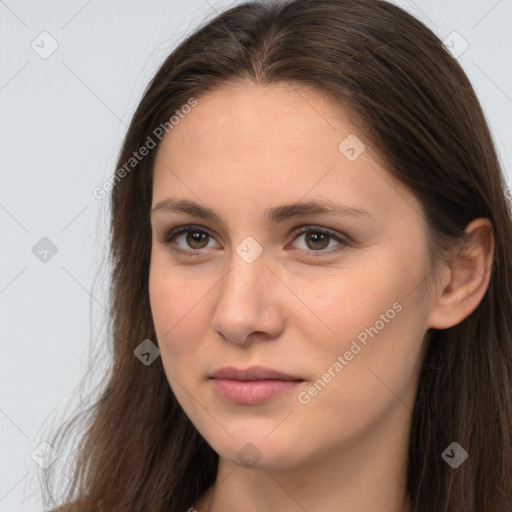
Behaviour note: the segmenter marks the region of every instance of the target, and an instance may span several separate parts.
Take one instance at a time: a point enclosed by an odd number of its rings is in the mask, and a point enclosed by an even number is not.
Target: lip
[[[230,366],[221,368],[212,374],[211,378],[227,379],[234,380],[244,381],[267,380],[267,379],[289,381],[299,381],[304,380],[299,377],[287,374],[270,368],[258,366],[254,366],[244,369],[240,369]]]
[[[225,399],[237,405],[254,405],[266,402],[286,392],[289,392],[304,381],[298,377],[290,375],[284,373],[270,368],[258,367],[252,367],[245,369],[239,369],[232,367],[224,367],[215,372],[209,379],[217,393]]]

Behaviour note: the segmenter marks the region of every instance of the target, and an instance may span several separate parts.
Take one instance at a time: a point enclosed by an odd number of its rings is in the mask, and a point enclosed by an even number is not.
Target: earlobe
[[[490,280],[494,251],[494,231],[491,222],[486,218],[478,218],[469,223],[465,231],[468,240],[459,251],[457,255],[448,265],[446,276],[450,277],[445,282],[445,286],[439,289],[439,295],[435,298],[430,315],[428,327],[439,329],[445,329],[457,325],[475,311],[486,293]]]

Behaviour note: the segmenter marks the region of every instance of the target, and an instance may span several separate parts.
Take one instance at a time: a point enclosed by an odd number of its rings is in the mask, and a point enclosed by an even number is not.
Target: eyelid
[[[170,244],[170,243],[176,236],[192,231],[204,232],[211,237],[216,238],[209,229],[202,226],[189,224],[187,225],[179,225],[169,229],[165,231],[163,235],[159,238],[159,242],[166,244]],[[183,252],[191,253],[195,250],[191,249]],[[196,252],[203,252],[203,250],[196,250]]]
[[[295,241],[298,236],[308,232],[314,231],[325,234],[331,238],[337,241],[342,248],[332,248],[328,250],[319,250],[317,251],[305,249],[297,249],[298,251],[305,252],[313,256],[326,256],[331,255],[351,246],[353,242],[351,238],[346,235],[322,226],[309,224],[299,226],[291,232],[289,236],[293,236],[291,243]],[[179,235],[192,231],[202,232],[215,239],[215,235],[208,228],[198,225],[190,224],[174,226],[166,231],[158,239],[160,243],[171,245],[171,242]],[[184,249],[172,247],[172,250],[182,254],[187,254],[191,256],[197,255],[206,250],[202,249]]]
[[[292,243],[301,235],[308,232],[319,232],[327,235],[338,242],[338,246],[335,247],[328,250],[317,250],[317,251],[305,249],[296,249],[299,251],[307,253],[308,257],[327,257],[338,253],[352,246],[352,240],[346,235],[340,233],[329,228],[323,227],[322,226],[307,224],[309,225],[303,225],[292,231],[293,238]]]
[[[348,244],[352,242],[350,238],[346,235],[330,228],[324,227],[317,225],[306,224],[294,229],[291,233],[294,237],[305,232],[312,231],[317,231],[326,234],[335,239],[339,242]]]

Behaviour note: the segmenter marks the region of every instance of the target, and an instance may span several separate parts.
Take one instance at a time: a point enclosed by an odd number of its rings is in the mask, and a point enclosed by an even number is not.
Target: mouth
[[[215,378],[245,381],[268,380],[297,381],[303,381],[300,377],[292,375],[273,369],[259,366],[254,366],[244,369],[240,369],[231,366],[229,367],[223,367],[212,374],[211,378]]]
[[[239,405],[254,405],[266,402],[284,393],[292,390],[305,381],[299,377],[287,374],[283,372],[268,368],[258,367],[253,367],[245,369],[239,369],[232,367],[225,367],[215,372],[209,379],[214,389],[221,397],[230,402]]]

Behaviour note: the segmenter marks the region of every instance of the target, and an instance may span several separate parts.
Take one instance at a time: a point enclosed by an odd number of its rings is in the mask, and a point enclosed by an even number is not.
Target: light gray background
[[[109,214],[108,199],[96,200],[91,191],[105,182],[115,170],[115,162],[126,127],[148,81],[171,49],[197,26],[234,2],[209,0],[127,1],[0,1],[0,45],[1,165],[0,214],[2,259],[0,266],[1,347],[0,372],[0,512],[43,510],[39,488],[40,468],[31,455],[46,438],[46,429],[59,422],[71,399],[77,404],[89,389],[77,387],[89,363],[97,371],[89,383],[97,383],[110,354],[105,351],[95,362],[89,359],[93,348],[104,343],[103,318],[109,266],[105,261]],[[510,181],[511,171],[512,111],[512,0],[405,0],[396,2],[428,25],[443,40],[455,31],[470,45],[458,58],[473,84],[489,120],[500,157]],[[42,237],[50,238],[58,252],[44,264],[32,253],[32,248]],[[49,51],[51,41],[39,35],[46,30],[58,44],[57,51],[44,60],[30,45],[38,45],[39,51]],[[454,47],[462,49],[460,37]]]

